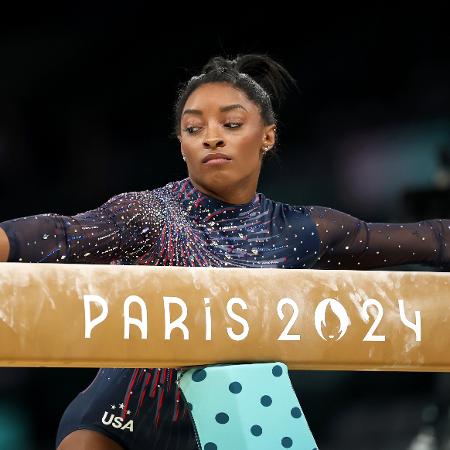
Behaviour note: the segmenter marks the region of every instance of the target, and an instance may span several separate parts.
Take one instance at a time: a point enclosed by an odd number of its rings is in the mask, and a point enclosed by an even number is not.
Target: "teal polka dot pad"
[[[197,434],[200,450],[275,450],[280,449],[317,450],[317,446],[310,430],[290,381],[286,364],[279,362],[263,363],[228,365],[217,365],[186,370],[179,376],[179,384],[191,414]]]

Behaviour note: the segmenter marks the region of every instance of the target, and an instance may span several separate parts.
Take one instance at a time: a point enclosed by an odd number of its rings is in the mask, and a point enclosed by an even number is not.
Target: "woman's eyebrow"
[[[222,112],[226,112],[235,109],[242,109],[247,112],[248,112],[246,108],[240,104],[233,104],[225,106],[219,108],[219,110]]]
[[[246,108],[243,105],[239,104],[230,104],[232,105],[228,105],[220,107],[219,110],[221,112],[227,112],[234,109],[242,109],[247,112],[248,112]],[[183,112],[183,116],[186,114],[200,115],[204,115],[202,111],[197,109],[187,109]]]
[[[200,115],[202,115],[203,114],[201,110],[191,109],[187,109],[183,112],[183,116],[187,114]]]

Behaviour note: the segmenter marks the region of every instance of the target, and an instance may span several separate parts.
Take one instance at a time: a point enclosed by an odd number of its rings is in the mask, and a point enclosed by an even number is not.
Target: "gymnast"
[[[180,88],[174,110],[174,132],[179,140],[181,155],[187,166],[187,178],[150,190],[117,194],[96,209],[70,216],[44,214],[14,219],[0,223],[0,260],[13,262],[107,264],[141,264],[167,266],[303,269],[343,269],[366,270],[416,263],[424,264],[437,270],[446,270],[450,262],[450,220],[436,219],[410,223],[369,223],[329,207],[292,205],[269,199],[257,190],[261,164],[277,147],[277,112],[287,91],[295,82],[287,70],[268,55],[244,54],[232,59],[217,56],[210,59],[198,75],[193,76]],[[178,369],[152,368],[132,369],[99,369],[93,382],[69,404],[60,422],[56,440],[57,450],[93,449],[106,450],[197,449],[192,422],[175,380]]]

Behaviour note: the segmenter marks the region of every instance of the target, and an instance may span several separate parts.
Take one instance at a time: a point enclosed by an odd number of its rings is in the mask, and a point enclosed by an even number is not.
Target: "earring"
[[[183,161],[186,161],[186,157],[183,153],[182,156]]]

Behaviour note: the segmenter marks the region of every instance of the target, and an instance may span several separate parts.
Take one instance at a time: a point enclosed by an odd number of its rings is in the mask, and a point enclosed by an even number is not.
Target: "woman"
[[[424,263],[434,267],[446,267],[449,261],[450,221],[438,219],[406,224],[366,223],[342,212],[319,206],[295,206],[273,201],[256,191],[263,157],[273,150],[277,140],[275,108],[292,79],[284,68],[267,56],[245,55],[232,60],[217,57],[210,60],[199,75],[191,78],[181,90],[175,108],[175,130],[190,177],[151,191],[124,193],[114,197],[97,209],[70,217],[48,214],[11,220],[0,224],[0,256],[7,261],[136,264],[233,267],[342,269],[371,269],[410,263]],[[174,384],[175,369],[100,369],[93,383],[69,405],[60,423],[57,440],[58,450],[93,448],[103,450],[126,449],[196,449],[194,433],[178,390]],[[133,419],[133,431],[125,426],[128,417]]]

